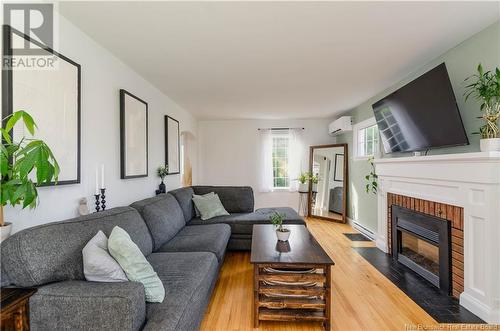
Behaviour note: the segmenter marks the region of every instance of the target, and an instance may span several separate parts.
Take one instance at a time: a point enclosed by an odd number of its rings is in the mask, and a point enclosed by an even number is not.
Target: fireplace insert
[[[405,265],[417,273],[444,292],[450,295],[451,289],[451,256],[450,223],[446,220],[434,216],[421,213],[396,205],[392,205],[392,249],[393,259]]]

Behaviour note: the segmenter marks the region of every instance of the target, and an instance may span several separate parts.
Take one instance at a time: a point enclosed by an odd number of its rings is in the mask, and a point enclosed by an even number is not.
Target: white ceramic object
[[[9,237],[11,233],[12,227],[12,223],[5,222],[4,224],[5,225],[0,227],[0,242],[1,242]]]
[[[308,192],[308,184],[306,183],[299,183],[299,189],[298,187],[299,192]]]
[[[280,231],[276,230],[276,234],[279,241],[288,241],[291,231],[287,229],[287,231]]]
[[[312,191],[315,192],[317,192],[318,188],[318,184],[317,183],[313,183],[312,187]]]
[[[483,152],[496,151],[500,151],[500,138],[491,138],[487,139],[481,139],[480,142],[480,150]]]

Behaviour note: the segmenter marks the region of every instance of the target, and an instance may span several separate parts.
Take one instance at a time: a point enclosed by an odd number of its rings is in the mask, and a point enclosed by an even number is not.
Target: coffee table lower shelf
[[[254,327],[259,327],[259,321],[307,321],[322,322],[326,330],[330,330],[331,288],[330,290],[331,278],[331,265],[305,264],[264,264],[254,263]],[[314,268],[318,271],[314,273],[305,273],[287,272],[275,273],[269,272],[267,268],[273,268],[277,269],[284,268],[295,270]],[[295,282],[310,282],[317,284],[313,286],[287,285],[285,284]]]

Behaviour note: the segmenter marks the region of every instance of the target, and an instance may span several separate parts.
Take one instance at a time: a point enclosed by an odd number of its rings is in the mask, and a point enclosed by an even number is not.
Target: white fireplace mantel
[[[472,153],[377,159],[375,163],[379,183],[378,198],[378,216],[377,247],[387,253],[387,193],[392,193],[463,207],[464,211],[464,291],[460,296],[460,304],[487,322],[500,324],[500,152],[480,152]]]

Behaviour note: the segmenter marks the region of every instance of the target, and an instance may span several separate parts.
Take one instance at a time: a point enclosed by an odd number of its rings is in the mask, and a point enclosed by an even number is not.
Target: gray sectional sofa
[[[252,225],[258,223],[267,223],[269,215],[276,210],[287,215],[286,224],[305,224],[303,219],[291,208],[267,208],[254,211],[254,201],[252,189],[248,187],[196,186],[177,190],[136,202],[128,207],[120,207],[60,222],[49,223],[23,230],[13,235],[1,244],[1,286],[37,287],[38,291],[30,300],[31,329],[36,330],[192,330],[198,329],[208,303],[227,249],[250,249]],[[142,284],[134,282],[112,283],[86,282],[83,272],[82,250],[88,241],[101,229],[108,237],[115,225],[125,229],[147,258],[164,284],[166,295],[163,303],[146,303]],[[230,215],[203,221],[197,218],[191,198],[193,194],[204,194],[212,191],[218,193],[222,203]]]

